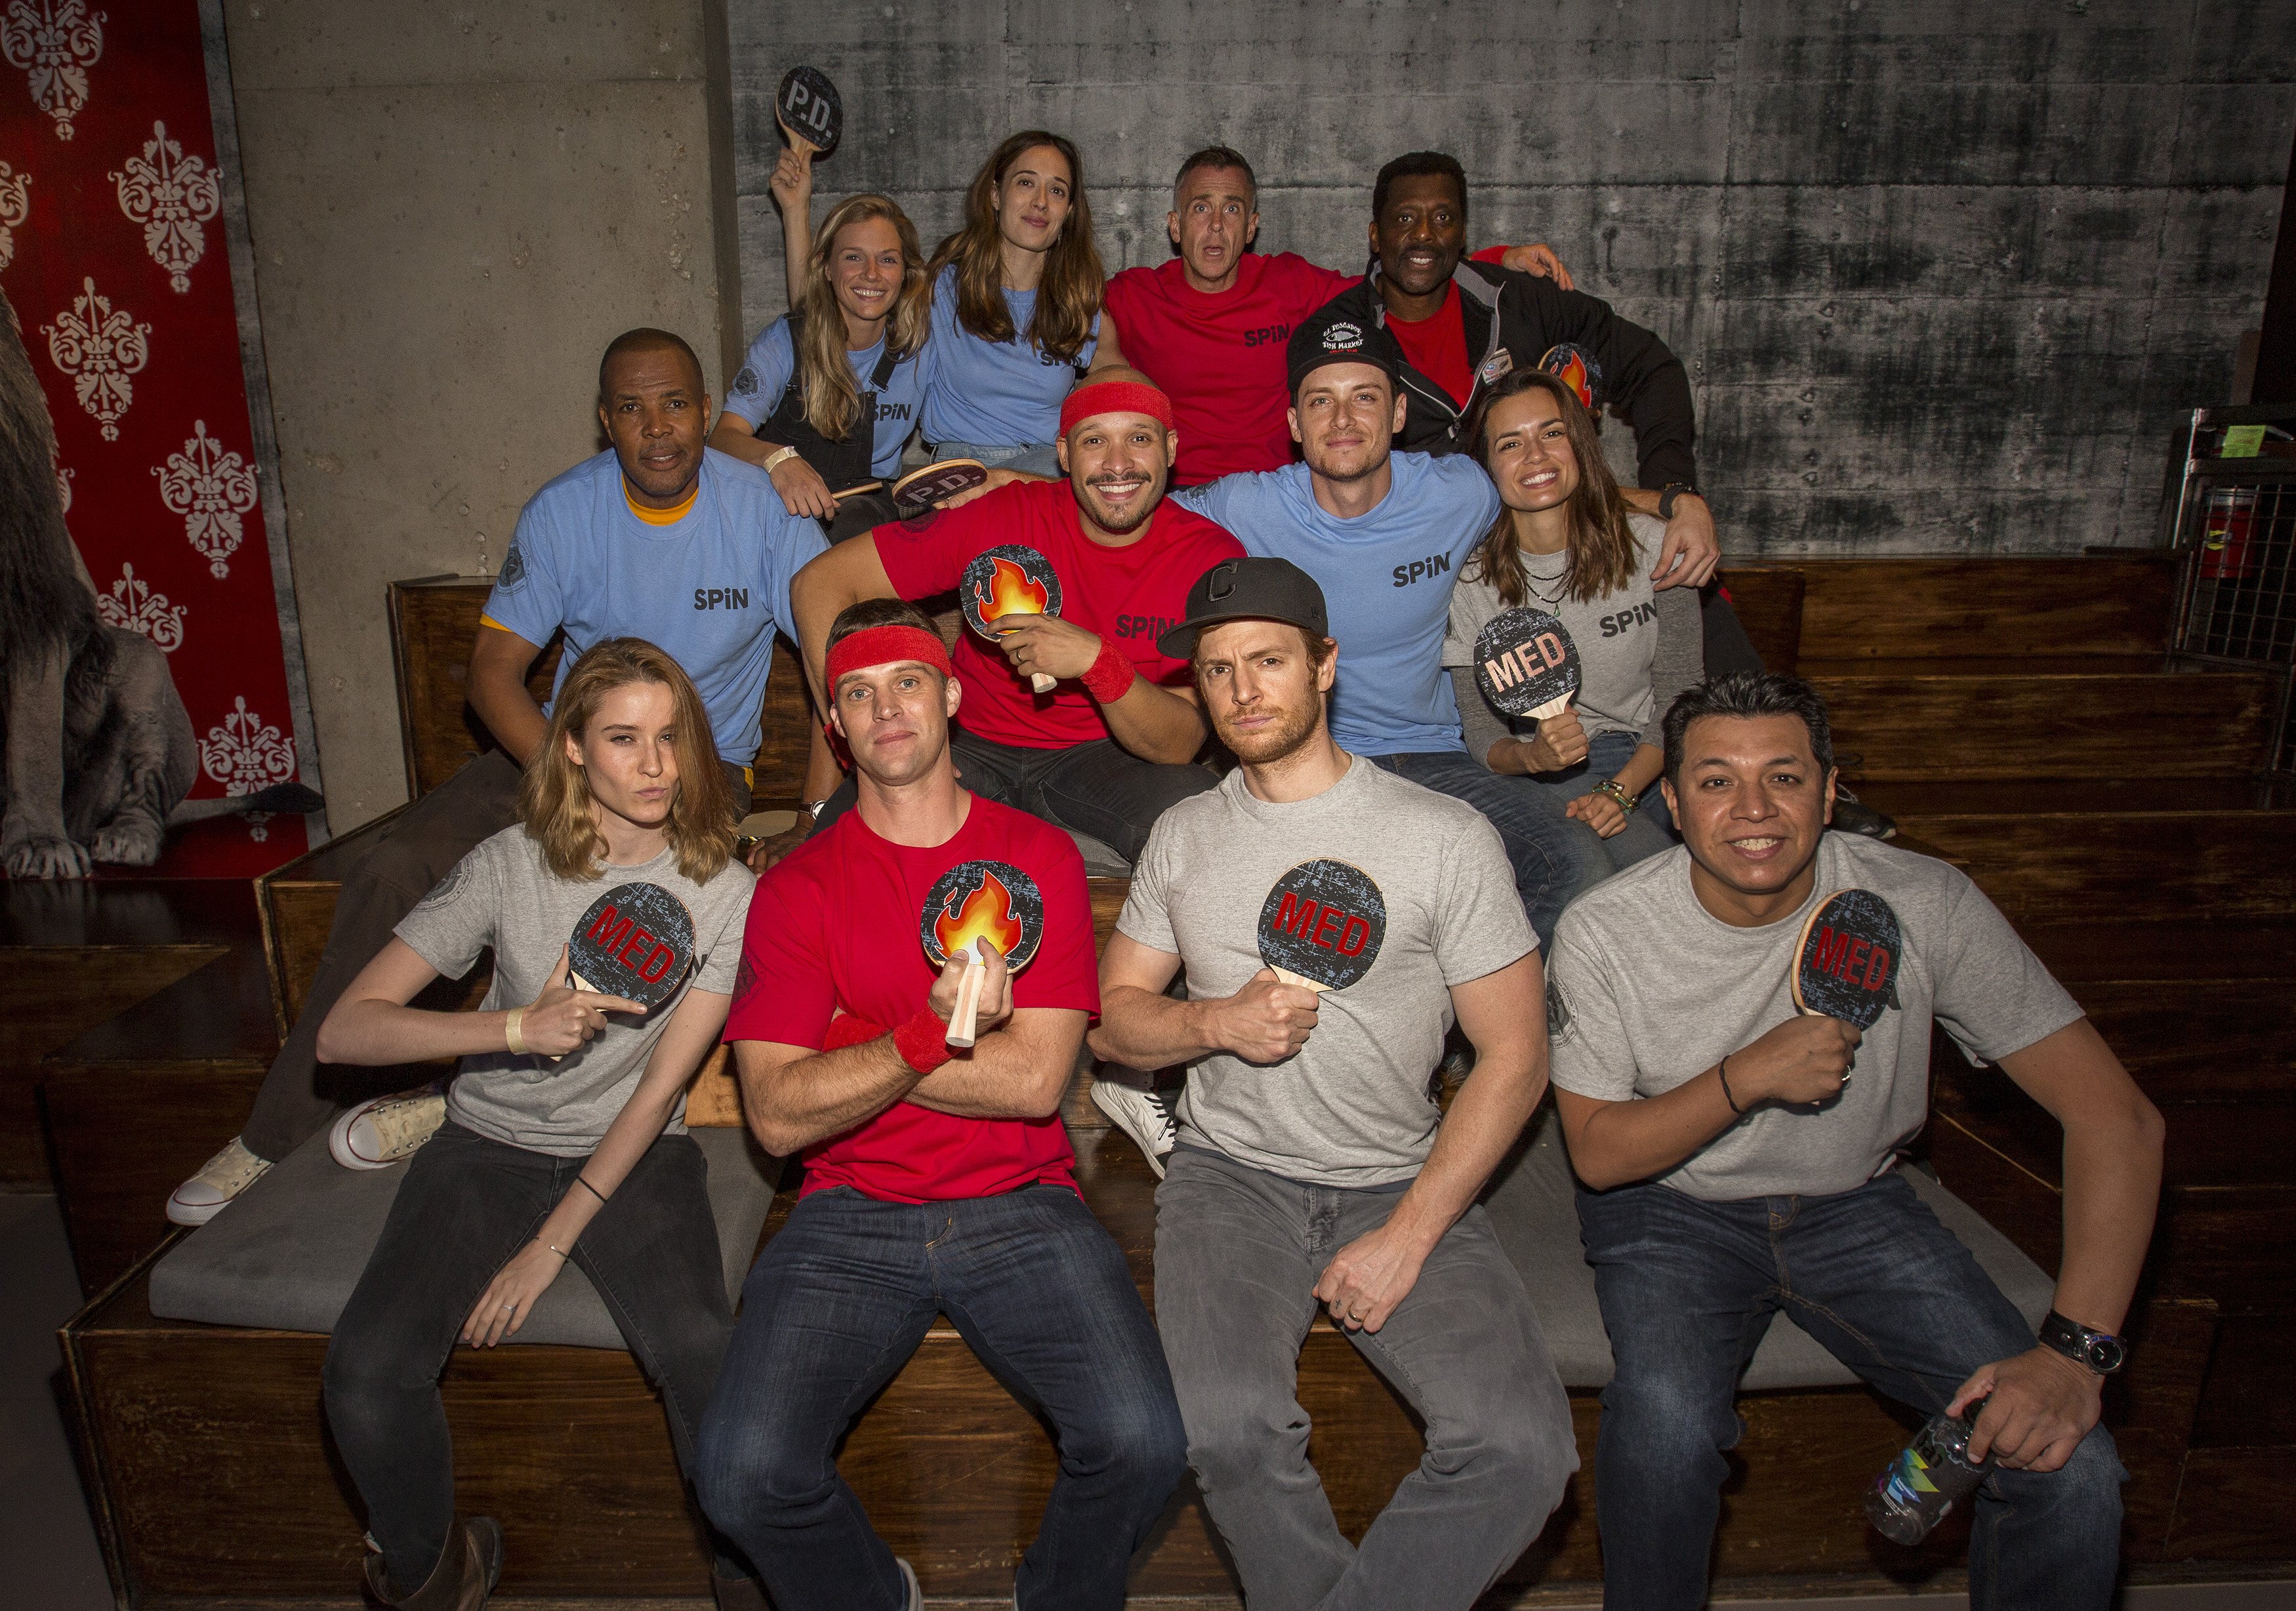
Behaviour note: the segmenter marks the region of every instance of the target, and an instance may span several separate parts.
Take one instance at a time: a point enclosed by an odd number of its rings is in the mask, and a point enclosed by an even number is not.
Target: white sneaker
[[[1157,1179],[1165,1177],[1165,1158],[1177,1144],[1177,1129],[1169,1100],[1157,1093],[1107,1078],[1095,1077],[1090,1092],[1095,1105],[1140,1147]]]
[[[271,1167],[271,1163],[254,1155],[236,1136],[171,1194],[166,1211],[167,1220],[177,1224],[195,1226],[206,1223]]]
[[[445,1097],[434,1084],[363,1102],[340,1115],[329,1132],[329,1150],[335,1162],[348,1170],[381,1169],[410,1157],[438,1131],[445,1118]]]
[[[896,1562],[906,1585],[907,1595],[906,1604],[906,1611],[923,1611],[923,1600],[919,1582],[911,1566],[903,1558],[896,1557]]]

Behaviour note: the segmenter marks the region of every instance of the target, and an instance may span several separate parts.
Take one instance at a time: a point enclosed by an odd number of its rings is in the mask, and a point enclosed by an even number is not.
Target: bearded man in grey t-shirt
[[[1999,1462],[1979,1492],[1969,1566],[1976,1608],[2103,1607],[2114,1593],[2123,1472],[2100,1419],[2100,1385],[2126,1353],[2118,1337],[2152,1227],[2161,1168],[2162,1122],[2080,1010],[1968,877],[1946,863],[1870,839],[1825,831],[1836,782],[1825,707],[1808,683],[1774,675],[1734,675],[1680,696],[1666,715],[1663,787],[1685,844],[1621,872],[1574,902],[1556,927],[1548,994],[1558,1112],[1577,1175],[1581,1227],[1617,1368],[1604,1393],[1596,1488],[1607,1607],[1693,1608],[1702,1604],[1725,1458],[1740,1432],[1731,1399],[1745,1362],[1780,1309],[1870,1384],[1928,1416],[1982,1401],[1969,1453]],[[2064,1126],[2064,1258],[2041,1338],[1892,1167],[1925,1121],[1931,1020],[1974,1059],[1997,1064]],[[1901,930],[1889,1005],[1871,1028],[1797,1012],[1791,985],[1806,920],[1828,895],[1860,887],[1889,903]]]
[[[1167,810],[1152,830],[1102,967],[1102,1020],[1090,1040],[1100,1057],[1136,1067],[1192,1067],[1158,1207],[1156,1312],[1200,1486],[1255,1611],[1465,1610],[1537,1535],[1578,1463],[1567,1401],[1528,1295],[1474,1198],[1542,1096],[1547,1077],[1540,961],[1498,834],[1477,811],[1339,749],[1324,720],[1337,664],[1320,588],[1289,560],[1223,560],[1190,590],[1185,621],[1160,642],[1166,653],[1190,655],[1207,715],[1241,765],[1218,788]],[[1308,1452],[1307,1417],[1295,1401],[1299,1350],[1319,1305],[1426,1422],[1426,1456],[1357,1546],[1341,1536]],[[1343,862],[1377,884],[1385,928],[1369,967],[1347,987],[1319,994],[1261,965],[1259,916],[1275,881],[1308,860]],[[1445,1034],[1455,1018],[1476,1049],[1477,1066],[1445,1116],[1429,1092]],[[1294,931],[1364,953],[1363,931],[1302,921]],[[1161,994],[1185,963],[1191,1000]]]

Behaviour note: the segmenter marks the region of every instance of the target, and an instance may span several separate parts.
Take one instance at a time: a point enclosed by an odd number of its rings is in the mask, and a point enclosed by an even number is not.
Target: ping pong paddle
[[[569,945],[569,977],[573,988],[594,994],[623,997],[652,1010],[674,994],[693,965],[694,933],[691,916],[683,903],[659,885],[630,883],[615,887],[598,898],[579,918]]]
[[[977,1010],[987,968],[976,944],[984,940],[1004,955],[1009,971],[1017,972],[1032,961],[1043,938],[1044,904],[1041,891],[1031,875],[1010,863],[988,858],[960,863],[939,877],[929,891],[921,914],[920,937],[927,957],[937,969],[959,954],[967,961],[945,1039],[948,1046],[963,1049],[976,1044]]]
[[[824,158],[834,151],[842,134],[841,99],[832,82],[817,69],[803,65],[791,69],[782,79],[775,98],[776,119],[794,146],[804,148]]]
[[[1580,688],[1582,677],[1579,654],[1562,620],[1549,613],[1528,609],[1512,609],[1490,619],[1478,634],[1475,647],[1475,671],[1478,683],[1493,707],[1511,716],[1544,720],[1562,713]]]
[[[1297,864],[1278,879],[1266,898],[1257,928],[1260,957],[1282,982],[1317,992],[1343,989],[1363,979],[1375,961],[1383,941],[1386,916],[1383,899],[1376,883],[1358,868],[1337,860],[1317,859]]]
[[[942,500],[980,485],[988,479],[988,469],[979,462],[969,458],[955,458],[926,465],[898,478],[890,490],[897,510],[905,517],[915,515]]]
[[[1896,1003],[1894,977],[1901,953],[1901,932],[1894,912],[1881,896],[1860,887],[1833,892],[1818,904],[1802,927],[1791,987],[1795,1007],[1803,1015],[1833,1017],[1854,1024],[1862,1031],[1871,1030],[1887,1007]]]
[[[861,483],[833,492],[832,495],[833,501],[841,502],[847,498],[866,493],[878,492],[883,490],[883,483],[880,480]]]
[[[1062,598],[1060,580],[1044,554],[1024,544],[1003,544],[985,550],[968,563],[957,591],[966,623],[979,634],[993,640],[999,635],[993,624],[1001,617],[1014,614],[1061,615]],[[1056,687],[1056,679],[1042,672],[1030,674],[1035,692],[1047,695]]]

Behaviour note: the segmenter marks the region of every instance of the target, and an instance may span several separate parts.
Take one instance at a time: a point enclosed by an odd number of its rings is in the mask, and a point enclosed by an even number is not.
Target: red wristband
[[[947,1026],[927,1007],[893,1031],[892,1037],[896,1051],[914,1072],[925,1075],[950,1059],[952,1054],[946,1043]]]
[[[1128,692],[1138,675],[1136,666],[1111,644],[1103,640],[1099,654],[1080,679],[1086,690],[1097,702],[1104,706],[1113,703]]]

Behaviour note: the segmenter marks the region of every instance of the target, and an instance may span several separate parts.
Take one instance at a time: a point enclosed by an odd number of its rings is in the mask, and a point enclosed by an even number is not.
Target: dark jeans
[[[1021,1611],[1114,1611],[1124,1603],[1127,1565],[1185,1468],[1184,1435],[1162,1352],[1119,1247],[1071,1190],[1039,1184],[999,1196],[914,1206],[878,1201],[844,1186],[805,1196],[750,1272],[733,1345],[702,1428],[696,1484],[707,1512],[755,1563],[778,1611],[901,1611],[905,1591],[893,1558],[834,1464],[838,1443],[862,1409],[911,1357],[938,1314],[945,1313],[979,1358],[1018,1399],[1052,1422],[1060,1472],[1015,1585]]]
[[[1565,904],[1586,887],[1590,868],[1578,844],[1586,829],[1548,806],[1518,779],[1494,773],[1462,749],[1448,751],[1406,753],[1370,757],[1377,765],[1416,783],[1477,807],[1498,831],[1513,873],[1520,899],[1543,947],[1551,942],[1554,926]]]
[[[975,793],[1108,844],[1128,862],[1136,862],[1154,822],[1168,806],[1217,786],[1219,779],[1208,768],[1190,764],[1158,764],[1138,758],[1109,739],[1061,748],[1035,749],[1001,744],[952,728],[951,750],[964,787]],[[856,787],[849,776],[832,796],[818,823],[824,827],[853,805]]]
[[[308,987],[304,1007],[267,1072],[240,1137],[257,1157],[276,1162],[329,1124],[346,1107],[435,1078],[436,1067],[416,1064],[378,1067],[321,1066],[316,1053],[319,1028],[340,994],[387,943],[397,925],[455,863],[482,841],[517,822],[521,769],[500,751],[488,751],[414,803],[387,838],[373,847],[343,880],[322,959]],[[741,767],[723,763],[733,784],[737,816],[749,810],[749,785]]]
[[[1979,1367],[2034,1348],[2033,1329],[1895,1171],[1848,1193],[1708,1203],[1655,1183],[1577,1194],[1582,1231],[1617,1368],[1604,1395],[1595,1481],[1607,1606],[1640,1611],[1693,1610],[1705,1602],[1709,1558],[1728,1450],[1742,1431],[1732,1404],[1737,1378],[1777,1311],[1784,1310],[1853,1371],[1926,1418],[1944,1409],[1958,1385]],[[2112,1602],[2117,1569],[2122,1471],[2111,1435],[2100,1423],[2061,1470],[2048,1475],[1997,1469],[1979,1491],[1970,1557],[1970,1595],[1974,1611],[2102,1607]]]
[[[587,1160],[554,1157],[482,1137],[450,1120],[414,1156],[367,1266],[333,1331],[324,1370],[326,1417],[394,1586],[410,1591],[427,1581],[447,1540],[455,1514],[450,1433],[437,1383],[465,1320],[497,1270],[533,1235]],[[578,1239],[570,1258],[597,1289],[637,1360],[661,1393],[681,1468],[692,1473],[695,1429],[715,1385],[732,1326],[702,1152],[689,1137],[666,1135],[656,1141]],[[721,1556],[721,1571],[740,1570]]]

